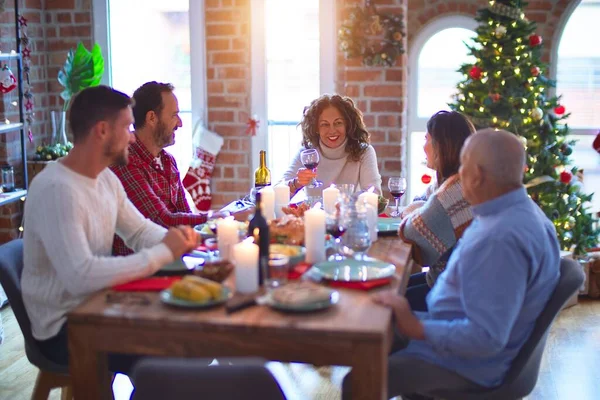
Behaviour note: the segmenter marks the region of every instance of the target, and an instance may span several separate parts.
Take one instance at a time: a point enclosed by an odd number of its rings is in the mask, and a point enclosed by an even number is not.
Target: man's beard
[[[110,165],[121,166],[126,166],[128,163],[128,146],[119,152],[114,149],[115,145],[115,141],[114,139],[105,145],[104,151],[104,155],[111,160]]]
[[[154,140],[156,145],[162,149],[171,145],[174,144],[173,131],[167,128],[167,125],[161,121],[159,121],[153,133]]]

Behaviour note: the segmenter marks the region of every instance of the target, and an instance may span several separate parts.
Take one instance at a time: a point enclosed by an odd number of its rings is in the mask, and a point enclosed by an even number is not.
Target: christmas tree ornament
[[[540,68],[536,66],[532,66],[530,70],[532,76],[537,77],[540,73]]]
[[[559,105],[553,109],[556,115],[562,115],[564,114],[566,110],[564,106],[563,105]]]
[[[562,153],[566,156],[568,156],[572,154],[572,149],[569,145],[565,144],[563,144],[560,149]]]
[[[558,219],[560,215],[558,211],[559,210],[554,209],[552,212],[552,219]]]
[[[562,173],[561,171],[559,178],[560,182],[564,184],[568,184],[571,182],[572,176],[571,172],[567,171],[563,171]]]
[[[599,130],[593,142],[593,147],[599,154],[600,152],[600,132]]]
[[[0,70],[0,93],[7,94],[13,90],[17,87],[17,83],[16,79],[14,75],[6,63]]]
[[[537,107],[531,110],[531,116],[534,120],[538,121],[542,119],[544,114],[542,109],[538,107]]]
[[[499,93],[492,93],[491,95],[490,93],[490,97],[494,103],[495,102],[496,102],[500,100],[501,96]]]
[[[495,2],[490,2],[491,6],[490,5],[489,10],[493,13],[510,18],[515,20],[518,19],[523,19],[524,17],[520,9],[503,4],[502,4],[497,1],[493,1]]]
[[[475,65],[470,69],[469,74],[469,76],[473,79],[477,80],[481,79],[482,73],[482,69],[479,67]]]
[[[421,178],[422,183],[427,184],[431,183],[432,179],[432,177],[431,176],[427,174],[423,174]]]
[[[538,46],[542,44],[542,37],[539,35],[534,34],[530,36],[529,37],[529,43],[531,47],[534,47]]]
[[[505,26],[501,25],[500,25],[496,27],[495,32],[495,36],[498,38],[502,38],[507,33],[507,29]]]
[[[576,221],[574,217],[570,216],[567,219],[567,225],[569,230],[571,230],[575,227]]]

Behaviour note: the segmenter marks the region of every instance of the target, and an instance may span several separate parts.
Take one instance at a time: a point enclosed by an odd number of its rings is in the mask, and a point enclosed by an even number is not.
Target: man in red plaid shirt
[[[174,157],[163,149],[175,143],[175,131],[182,126],[177,99],[173,92],[174,86],[168,83],[159,83],[152,81],[144,84],[133,93],[135,103],[133,110],[136,141],[129,146],[129,163],[124,166],[111,166],[112,171],[119,177],[130,200],[144,216],[156,223],[165,227],[184,225],[194,226],[206,222],[207,214],[203,213],[197,214],[192,212],[186,199],[183,187]],[[120,237],[115,236],[113,247],[113,255],[127,255],[134,252],[124,244]],[[214,217],[221,216],[220,213],[213,213]]]

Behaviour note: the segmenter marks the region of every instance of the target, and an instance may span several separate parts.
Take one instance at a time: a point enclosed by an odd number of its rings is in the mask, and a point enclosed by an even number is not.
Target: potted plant
[[[104,60],[102,55],[100,46],[95,43],[90,52],[80,41],[76,48],[69,50],[65,63],[58,74],[58,82],[62,85],[63,89],[60,95],[64,102],[63,110],[58,112],[54,111],[51,112],[52,124],[52,135],[51,144],[46,146],[37,146],[34,161],[49,161],[65,156],[72,147],[72,143],[67,140],[66,129],[66,112],[74,95],[86,88],[100,85],[104,72]],[[30,171],[30,179],[43,168],[43,164]]]

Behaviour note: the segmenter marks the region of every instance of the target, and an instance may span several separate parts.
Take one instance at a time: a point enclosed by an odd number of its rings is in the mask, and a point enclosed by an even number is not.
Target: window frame
[[[407,128],[406,146],[404,152],[404,156],[406,160],[407,170],[412,165],[411,152],[413,143],[411,137],[412,132],[426,131],[426,125],[429,118],[423,118],[418,116],[418,63],[420,55],[426,43],[435,35],[441,31],[451,28],[461,28],[476,31],[478,24],[476,20],[472,17],[460,14],[451,14],[435,19],[424,26],[418,33],[410,43],[408,51],[408,102],[409,106],[407,112],[408,123]],[[408,196],[404,196],[402,203],[407,205],[418,193],[411,193],[411,177],[410,171],[403,172],[408,184],[407,187]]]
[[[190,53],[191,95],[192,133],[197,124],[205,124],[207,120],[206,59],[205,7],[205,0],[189,0],[188,13],[190,24],[190,46],[192,50]],[[100,45],[105,62],[105,73],[102,79],[101,83],[112,87],[112,71],[109,20],[110,11],[109,0],[98,0],[92,2],[93,23],[93,40]]]
[[[267,79],[266,75],[267,67],[266,57],[265,16],[265,8],[266,0],[253,0],[251,11],[251,74],[252,78],[251,91],[251,107],[250,114],[257,117],[260,122],[256,135],[252,139],[252,146],[250,178],[253,183],[254,171],[259,166],[259,150],[269,149],[267,102]],[[319,64],[320,94],[329,93],[335,93],[335,74],[337,66],[336,59],[337,49],[336,24],[331,23],[331,17],[336,15],[335,0],[319,0],[319,33],[320,55]],[[281,175],[276,172],[276,176]]]

